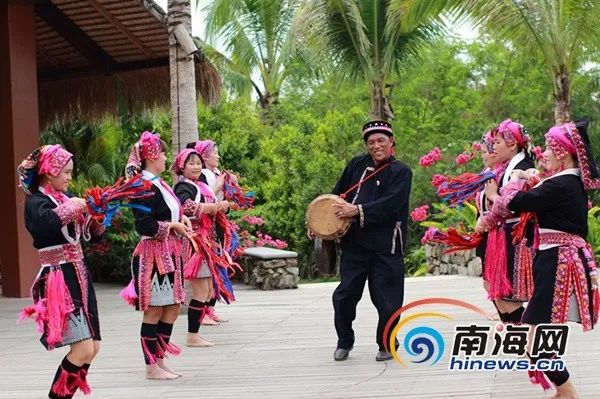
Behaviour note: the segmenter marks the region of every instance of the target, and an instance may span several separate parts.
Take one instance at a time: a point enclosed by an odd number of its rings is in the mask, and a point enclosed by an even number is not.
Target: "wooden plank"
[[[297,290],[257,291],[238,285],[236,293],[237,301],[230,306],[217,305],[217,312],[231,320],[216,327],[202,326],[201,334],[218,345],[211,348],[183,348],[183,355],[167,360],[172,368],[183,373],[183,378],[172,381],[146,381],[143,377],[143,365],[138,337],[141,315],[126,307],[118,296],[119,286],[97,285],[103,339],[102,350],[93,364],[89,378],[93,391],[90,398],[124,398],[158,397],[162,399],[199,397],[264,398],[406,398],[414,399],[451,398],[469,399],[548,398],[555,392],[544,393],[530,384],[525,373],[509,372],[449,372],[444,358],[434,366],[412,366],[404,369],[394,362],[375,362],[376,345],[373,337],[377,316],[366,291],[359,305],[355,322],[356,344],[347,362],[333,362],[332,355],[336,340],[333,324],[331,297],[335,283],[301,285]],[[11,362],[0,362],[0,373],[3,377],[3,388],[0,392],[0,399],[42,397],[46,394],[50,377],[66,350],[60,350],[46,353],[40,345],[33,324],[18,326],[14,323],[15,314],[29,301],[1,298],[0,303],[0,359],[11,359]],[[479,278],[461,277],[426,277],[406,279],[406,302],[426,297],[441,296],[465,300],[490,312],[494,309],[486,299]],[[566,358],[574,381],[582,398],[597,398],[596,373],[600,366],[600,348],[596,343],[599,332],[582,333],[580,326],[574,325]],[[432,326],[440,331],[445,338],[451,337],[456,322],[473,321],[471,314],[466,311],[443,308],[444,312],[456,317],[454,322],[436,320]],[[176,343],[183,344],[187,326],[186,316],[182,315],[176,323],[173,338]],[[477,323],[495,325],[491,321],[481,318]]]
[[[120,31],[137,47],[144,53],[147,57],[152,58],[153,56],[152,52],[145,46],[141,42],[137,36],[136,36],[116,18],[96,0],[88,0],[88,3],[110,22],[110,23]]]
[[[105,51],[78,26],[72,21],[59,9],[49,1],[45,0],[35,4],[35,8],[36,14],[42,18],[58,33],[68,42],[82,55],[89,60],[91,64],[95,65],[98,70],[103,71],[110,71],[116,63],[109,54]]]

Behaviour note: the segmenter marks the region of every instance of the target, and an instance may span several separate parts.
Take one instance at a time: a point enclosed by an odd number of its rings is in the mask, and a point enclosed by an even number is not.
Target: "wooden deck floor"
[[[183,378],[172,381],[148,381],[144,379],[142,358],[138,342],[140,314],[125,307],[117,294],[119,287],[107,285],[97,286],[102,327],[103,347],[92,367],[89,379],[93,392],[90,398],[262,398],[474,398],[544,398],[552,396],[530,385],[523,372],[448,372],[447,352],[437,365],[402,367],[395,362],[375,362],[376,347],[374,340],[376,313],[366,292],[359,306],[355,325],[356,343],[348,361],[334,363],[332,355],[336,340],[332,319],[331,295],[336,283],[306,284],[295,290],[265,292],[238,287],[237,302],[230,306],[218,305],[218,312],[231,320],[216,327],[201,327],[201,334],[218,344],[211,348],[185,348],[182,355],[170,360],[171,367],[183,373]],[[64,349],[46,353],[40,344],[33,323],[16,326],[16,314],[29,300],[0,298],[0,398],[45,398],[49,383],[56,366],[65,353]],[[566,360],[582,398],[600,398],[600,390],[596,381],[600,372],[600,336],[598,330],[584,334],[578,326],[573,327]],[[456,276],[407,279],[405,303],[420,298],[441,296],[466,300],[491,312],[492,308],[485,298],[480,279]],[[456,322],[495,323],[465,311],[439,307],[435,309],[455,316],[456,321],[435,321],[435,326],[445,335],[447,346]],[[187,328],[186,317],[182,316],[175,325],[174,341],[182,344]]]

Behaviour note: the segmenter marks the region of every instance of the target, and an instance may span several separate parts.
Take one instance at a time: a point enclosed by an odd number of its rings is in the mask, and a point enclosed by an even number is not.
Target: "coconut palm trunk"
[[[172,142],[173,156],[188,143],[199,139],[198,130],[196,90],[195,68],[193,55],[187,55],[173,34],[173,29],[178,25],[182,24],[191,36],[191,5],[189,0],[168,0],[168,12],[170,75],[172,132],[173,137]]]
[[[375,120],[391,121],[394,117],[393,112],[389,103],[389,99],[385,92],[385,79],[376,80],[371,83],[371,117]]]
[[[566,72],[564,67],[556,73],[554,83],[555,100],[554,109],[554,116],[556,124],[562,124],[570,121],[571,119],[570,109],[571,105],[570,92],[570,81],[568,72]]]

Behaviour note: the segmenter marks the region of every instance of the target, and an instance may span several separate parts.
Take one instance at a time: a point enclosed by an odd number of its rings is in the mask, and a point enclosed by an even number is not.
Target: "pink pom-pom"
[[[136,306],[138,298],[137,294],[135,290],[135,283],[133,279],[132,279],[129,284],[125,288],[121,290],[119,294],[122,299],[128,304],[132,306]]]

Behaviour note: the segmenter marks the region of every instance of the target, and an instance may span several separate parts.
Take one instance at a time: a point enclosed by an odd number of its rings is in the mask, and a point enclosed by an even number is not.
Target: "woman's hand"
[[[69,197],[69,202],[72,203],[81,208],[81,209],[85,214],[88,211],[87,204],[86,200],[83,199],[78,197],[71,197],[70,199]]]
[[[493,203],[499,195],[498,194],[498,185],[494,179],[492,179],[487,182],[485,189],[485,195],[487,199]]]
[[[224,201],[220,201],[216,204],[217,206],[217,211],[226,212],[229,210],[230,205],[228,201],[222,200]]]
[[[521,178],[526,180],[529,182],[531,182],[535,180],[539,180],[539,172],[536,168],[531,168],[526,170],[521,173]]]
[[[170,222],[169,227],[169,229],[179,235],[184,236],[190,233],[191,233],[191,229],[190,229],[185,225],[183,223],[177,222]]]
[[[225,182],[225,173],[222,173],[217,177],[215,187],[215,194],[216,194],[220,193],[223,189]]]
[[[191,231],[192,229],[192,224],[190,220],[187,216],[183,215],[182,216],[181,222]]]
[[[201,212],[205,214],[212,215],[216,214],[217,210],[217,204],[213,203],[205,203],[203,204],[202,205]]]

